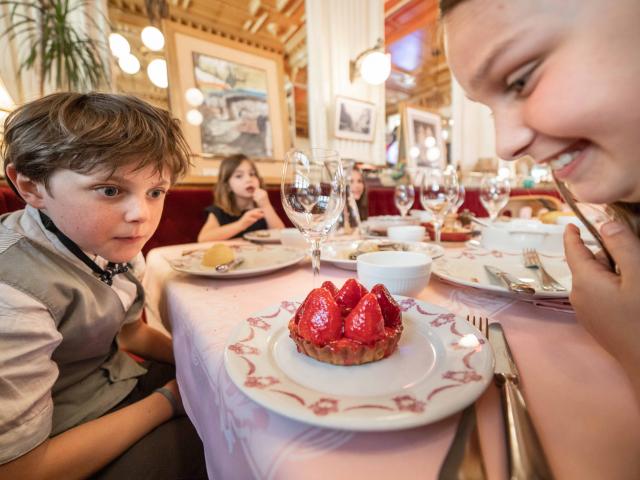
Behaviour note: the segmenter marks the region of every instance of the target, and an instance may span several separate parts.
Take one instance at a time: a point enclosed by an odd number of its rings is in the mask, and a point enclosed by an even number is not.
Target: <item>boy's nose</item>
[[[149,219],[149,207],[147,203],[146,199],[132,198],[127,204],[125,213],[125,217],[126,221],[131,222],[143,222]]]

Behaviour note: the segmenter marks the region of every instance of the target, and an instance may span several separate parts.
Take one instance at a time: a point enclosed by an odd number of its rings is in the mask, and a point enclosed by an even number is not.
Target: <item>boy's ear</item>
[[[38,209],[44,207],[44,203],[42,191],[44,190],[44,185],[34,181],[22,174],[17,172],[14,165],[10,164],[6,167],[5,173],[8,178],[13,184],[24,201],[33,207]]]

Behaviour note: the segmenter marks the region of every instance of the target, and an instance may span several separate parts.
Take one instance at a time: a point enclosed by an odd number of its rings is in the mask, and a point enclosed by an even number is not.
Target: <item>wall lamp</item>
[[[366,50],[358,55],[355,60],[350,61],[350,79],[352,83],[358,78],[358,75],[362,77],[364,81],[372,85],[378,85],[384,83],[389,76],[391,69],[391,55],[384,52],[384,42],[380,37],[374,47]]]

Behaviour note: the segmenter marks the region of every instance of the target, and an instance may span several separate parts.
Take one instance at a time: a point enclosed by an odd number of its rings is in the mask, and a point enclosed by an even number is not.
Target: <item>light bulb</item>
[[[201,125],[203,121],[203,116],[201,112],[196,109],[192,109],[187,112],[186,117],[188,123],[192,125],[197,126]]]
[[[148,48],[153,51],[157,51],[161,50],[164,46],[165,42],[164,36],[161,31],[157,28],[153,26],[147,26],[142,30],[141,34],[141,38],[144,45]]]
[[[435,161],[439,159],[441,155],[440,149],[437,147],[432,147],[427,149],[426,155],[427,159],[431,162]]]
[[[366,55],[362,60],[360,67],[360,71],[363,78],[366,82],[372,85],[378,85],[384,83],[389,76],[391,69],[391,58],[390,54],[386,54],[378,51],[374,51]]]
[[[167,65],[164,59],[157,58],[151,61],[147,67],[147,74],[151,82],[156,86],[160,88],[168,88]]]
[[[116,33],[111,33],[108,38],[110,50],[115,57],[120,58],[129,54],[131,49],[130,50],[130,45],[126,38],[120,34]]]
[[[414,146],[410,148],[410,152],[409,153],[412,158],[417,158],[420,154],[420,149],[416,146]]]
[[[195,87],[193,87],[186,90],[185,94],[185,98],[188,104],[195,107],[200,106],[204,101],[204,95],[200,89]]]
[[[436,140],[434,136],[429,136],[425,138],[424,143],[427,148],[431,148],[436,146]]]
[[[132,54],[128,54],[119,58],[118,63],[120,67],[125,73],[133,75],[137,73],[140,69],[140,63],[138,59]]]

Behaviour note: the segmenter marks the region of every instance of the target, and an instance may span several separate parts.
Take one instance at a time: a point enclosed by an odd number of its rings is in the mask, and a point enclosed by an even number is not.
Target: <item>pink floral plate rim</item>
[[[440,307],[412,298],[395,296],[403,311],[404,332],[396,352],[386,359],[362,366],[342,367],[322,363],[298,353],[293,342],[288,336],[287,325],[302,299],[282,301],[239,322],[226,343],[224,358],[225,368],[234,384],[250,398],[269,410],[289,418],[321,427],[358,431],[379,431],[407,429],[431,423],[456,413],[475,401],[487,387],[493,377],[493,353],[485,337],[462,318]]]
[[[571,292],[571,274],[565,258],[561,255],[539,254],[544,266],[553,277],[566,287],[568,291],[545,291],[541,290],[537,273],[523,266],[521,253],[507,252],[486,249],[481,247],[467,246],[461,249],[445,250],[444,256],[434,261],[431,272],[437,277],[451,284],[483,290],[506,296],[527,300],[542,299],[567,299]],[[501,269],[522,280],[527,281],[537,290],[534,295],[513,293],[509,291],[506,287],[491,280],[484,269],[484,265],[490,265]]]

